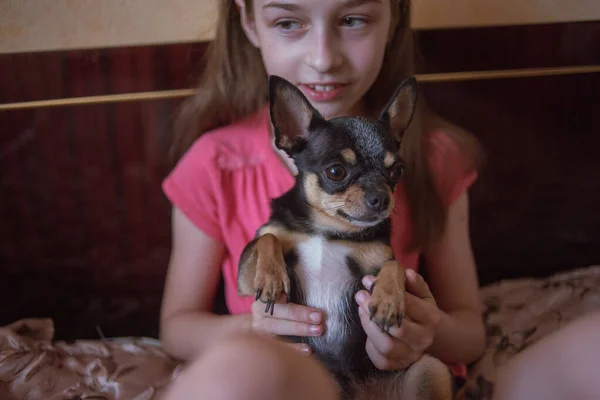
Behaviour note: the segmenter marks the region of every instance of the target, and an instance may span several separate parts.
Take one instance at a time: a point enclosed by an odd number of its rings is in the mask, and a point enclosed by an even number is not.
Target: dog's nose
[[[388,207],[390,200],[387,192],[379,190],[375,190],[369,192],[365,194],[365,198],[367,206],[371,211],[379,212],[384,210]]]

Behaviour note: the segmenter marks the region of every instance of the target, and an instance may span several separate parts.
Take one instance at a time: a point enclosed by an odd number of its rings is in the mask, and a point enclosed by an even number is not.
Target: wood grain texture
[[[189,44],[185,43],[157,46],[147,46],[36,53],[2,54],[0,60],[0,103],[10,103],[79,97],[180,89],[193,87],[195,83],[195,76],[203,68],[202,59],[208,43],[201,42]]]
[[[132,334],[148,332],[156,335],[157,313],[169,255],[170,239],[170,208],[159,186],[168,171],[164,162],[171,117],[178,103],[172,101],[152,102],[43,109],[0,113],[0,125],[9,128],[3,130],[0,162],[1,218],[0,233],[0,263],[4,276],[1,280],[7,284],[0,296],[5,305],[11,299],[18,299],[15,310],[5,306],[0,313],[0,320],[4,322],[29,315],[46,315],[56,318],[60,335],[96,334],[94,326],[98,325],[109,333],[117,334],[110,326],[121,323],[128,324]],[[119,295],[129,303],[121,305],[126,310],[119,311],[103,305],[116,302]],[[132,324],[129,319],[146,314],[146,324]],[[152,311],[142,309],[146,301],[153,304]],[[113,312],[123,312],[117,317]]]
[[[600,65],[600,21],[589,22],[498,27],[452,29],[422,31],[417,33],[417,39],[419,51],[417,72],[422,74],[429,73],[471,71],[559,67],[590,65]]]

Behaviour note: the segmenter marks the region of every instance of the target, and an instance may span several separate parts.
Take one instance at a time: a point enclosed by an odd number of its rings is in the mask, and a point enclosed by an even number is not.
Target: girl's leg
[[[600,311],[577,319],[562,329],[548,336],[516,356],[499,371],[495,386],[494,400],[542,399],[546,400],[561,399],[600,399],[600,381],[598,373],[598,360],[600,360]]]
[[[165,394],[164,400],[218,399],[223,400],[260,400],[281,399],[298,400],[313,399],[332,400],[337,399],[336,387],[326,371],[312,358],[306,356],[278,341],[255,335],[242,335],[222,342],[214,346],[201,357],[186,368],[172,384]]]

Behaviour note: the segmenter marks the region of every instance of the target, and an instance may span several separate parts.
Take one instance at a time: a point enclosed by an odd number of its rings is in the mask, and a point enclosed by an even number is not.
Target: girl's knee
[[[207,351],[203,356],[189,365],[173,383],[171,390],[165,399],[174,400],[192,398],[197,395],[208,398],[231,399],[259,399],[263,400],[281,398],[293,399],[314,396],[325,399],[334,399],[333,386],[328,376],[316,361],[301,354],[297,351],[274,339],[252,334],[236,336],[220,342]]]

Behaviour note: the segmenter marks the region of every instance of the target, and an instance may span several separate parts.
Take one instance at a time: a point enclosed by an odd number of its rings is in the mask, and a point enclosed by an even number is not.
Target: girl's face
[[[299,87],[312,104],[326,118],[345,115],[360,115],[362,111],[362,98],[377,78],[382,63],[391,22],[390,9],[390,0],[255,0],[246,2],[253,10],[245,10],[242,0],[236,0],[241,7],[242,24],[251,42],[260,49],[267,74],[281,76]]]

